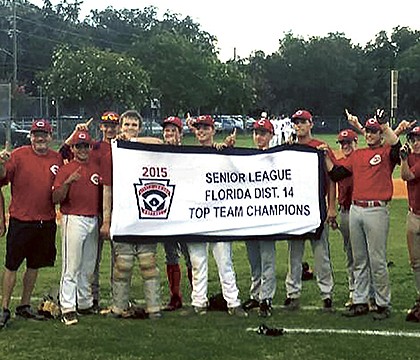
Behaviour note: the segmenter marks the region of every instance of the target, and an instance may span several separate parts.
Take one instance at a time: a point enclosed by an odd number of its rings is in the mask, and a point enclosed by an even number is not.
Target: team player
[[[349,221],[349,213],[352,199],[353,183],[353,177],[346,177],[338,182],[338,202],[340,218],[340,224],[339,228],[343,238],[343,248],[346,255],[346,262],[348,279],[349,299],[345,304],[346,307],[350,307],[353,303],[354,281],[354,263],[350,238]],[[352,129],[344,129],[338,135],[338,139],[337,141],[340,145],[343,158],[337,158],[337,164],[346,159],[357,148],[358,138],[357,134]],[[372,283],[369,298],[369,307],[371,311],[376,310],[373,287]]]
[[[2,310],[0,318],[0,327],[4,327],[10,318],[10,301],[16,281],[17,271],[26,259],[26,270],[23,275],[23,286],[20,304],[15,310],[16,316],[28,319],[42,320],[43,318],[34,312],[30,304],[31,296],[37,279],[38,269],[54,265],[56,254],[55,240],[56,230],[56,219],[55,207],[52,201],[52,186],[58,169],[62,164],[62,157],[55,151],[51,150],[49,146],[52,139],[52,129],[50,123],[42,118],[32,122],[30,133],[31,145],[21,147],[10,152],[6,149],[0,153],[0,177],[4,184],[11,182],[11,202],[9,208],[10,219],[7,235],[5,268],[3,279],[2,302]]]
[[[259,316],[264,317],[268,317],[272,315],[272,300],[275,294],[276,286],[276,273],[275,269],[276,257],[276,252],[275,241],[264,241],[246,241],[247,252],[251,270],[251,276],[250,299],[246,301],[243,305],[244,310],[248,310],[259,307]],[[274,129],[272,123],[267,119],[258,119],[253,126],[253,140],[258,149],[265,150],[269,148],[270,142],[274,134]]]
[[[53,189],[53,202],[60,205],[62,216],[61,222],[62,240],[62,270],[60,286],[60,303],[62,314],[62,322],[66,325],[71,325],[78,322],[77,313],[87,315],[95,313],[91,288],[91,279],[95,266],[98,244],[98,219],[99,211],[98,206],[100,190],[100,168],[98,163],[89,158],[92,148],[92,143],[89,133],[83,130],[79,130],[74,134],[70,143],[71,149],[74,155],[74,159],[60,168],[55,179]]]
[[[416,303],[407,315],[406,320],[409,321],[420,322],[420,126],[415,126],[407,135],[408,142],[400,149],[401,167],[401,178],[407,182],[408,198],[409,209],[407,215],[406,225],[407,237],[407,241],[410,264],[414,274],[414,280],[417,293]]]
[[[391,293],[387,267],[386,248],[389,225],[389,211],[387,205],[391,199],[393,191],[392,174],[394,167],[399,161],[399,151],[401,143],[386,121],[383,110],[378,110],[375,117],[367,120],[365,124],[365,135],[367,148],[357,149],[342,163],[333,167],[329,157],[326,157],[327,166],[334,181],[340,180],[347,176],[353,175],[353,185],[352,204],[350,210],[350,239],[353,253],[355,285],[353,296],[353,304],[343,315],[349,317],[365,315],[369,312],[368,302],[370,286],[370,278],[372,278],[377,308],[373,315],[374,319],[381,320],[388,318],[391,312]]]
[[[330,258],[329,239],[328,241],[329,230],[328,223],[334,223],[336,218],[335,199],[335,184],[330,181],[323,167],[320,172],[326,177],[326,187],[325,192],[327,195],[327,220],[319,240],[311,240],[311,245],[314,257],[314,268],[318,285],[323,303],[323,309],[327,311],[332,310],[332,295],[334,282]],[[302,286],[302,262],[305,246],[305,240],[295,240],[288,240],[288,259],[289,265],[285,283],[286,287],[287,297],[284,304],[286,309],[290,310],[294,310],[298,308],[300,304],[300,298]],[[312,115],[308,110],[298,110],[292,115],[292,119],[296,132],[298,144],[306,145],[312,147],[317,147],[327,144],[312,137],[311,130],[313,126]]]
[[[139,261],[140,271],[144,282],[143,285],[146,303],[146,308],[149,318],[156,319],[161,318],[160,277],[156,257],[157,247],[157,243],[143,244],[135,244],[119,242],[114,242],[113,246],[114,256],[114,267],[112,281],[113,304],[110,309],[110,313],[114,316],[119,317],[130,317],[131,310],[129,300],[131,280],[134,263],[136,259]],[[120,126],[121,132],[120,137],[128,141],[132,141],[154,143],[162,143],[161,139],[138,137],[142,127],[142,117],[136,110],[129,110],[120,115]],[[101,169],[103,173],[104,192],[103,209],[103,221],[100,232],[105,238],[109,238],[110,225],[112,208],[112,175],[111,156],[107,156],[107,161],[102,162]]]
[[[111,141],[116,138],[119,132],[119,116],[116,112],[108,111],[101,115],[100,123],[101,139],[92,144],[92,150],[89,155],[90,161],[97,162],[100,166],[102,159],[109,157],[111,150]],[[99,235],[98,250],[95,267],[92,279],[93,307],[96,312],[100,312],[100,284],[99,277],[104,239]],[[62,155],[64,159],[68,161],[73,159],[74,155],[70,145],[73,137],[77,131],[88,131],[92,120],[91,119],[85,123],[77,124],[74,131],[67,139],[59,151]],[[100,193],[98,205],[99,209],[99,229],[102,221],[102,184],[100,184]],[[111,279],[112,277],[113,261],[112,242],[110,242],[111,246]]]
[[[204,242],[193,242],[188,244],[188,248],[192,264],[193,282],[193,287],[191,296],[193,309],[197,314],[202,315],[207,312],[208,300],[208,251],[210,246],[216,261],[223,297],[227,301],[228,313],[233,316],[246,317],[247,313],[242,309],[239,297],[239,291],[236,284],[236,277],[232,260],[232,246],[231,242],[217,242],[208,244]],[[209,115],[201,115],[194,121],[193,126],[196,128],[195,135],[201,146],[218,148],[214,141],[215,130],[213,118]],[[228,142],[233,144],[233,140],[231,137]]]
[[[187,268],[187,274],[191,287],[192,285],[192,266],[188,251],[188,248],[185,242],[165,242],[164,246],[166,258],[166,269],[170,293],[170,300],[165,309],[168,311],[173,311],[182,307],[182,299],[180,287],[181,281],[181,271],[179,261],[181,252],[184,257]],[[176,146],[181,145],[182,139],[182,133],[183,125],[181,119],[177,117],[171,116],[163,120],[163,135],[164,143],[167,144]]]

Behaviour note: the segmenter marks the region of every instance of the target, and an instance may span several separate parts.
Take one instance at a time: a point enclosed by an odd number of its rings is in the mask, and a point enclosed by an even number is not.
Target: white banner
[[[319,237],[325,215],[325,202],[323,178],[319,172],[322,154],[315,149],[300,145],[282,146],[264,151],[249,149],[228,149],[221,152],[214,149],[192,146],[145,145],[131,142],[117,141],[112,144],[113,170],[113,209],[111,227],[111,235],[115,241],[137,242],[178,240],[201,241],[281,239]]]

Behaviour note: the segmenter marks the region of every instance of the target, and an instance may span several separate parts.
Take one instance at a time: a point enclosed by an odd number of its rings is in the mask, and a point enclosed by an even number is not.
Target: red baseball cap
[[[194,123],[193,126],[196,127],[199,125],[203,124],[204,125],[208,125],[214,127],[214,122],[213,118],[209,115],[201,115],[196,118]]]
[[[43,119],[37,119],[33,121],[30,132],[40,131],[48,133],[52,133],[52,129],[51,125],[47,120]]]
[[[181,132],[183,129],[183,125],[182,121],[179,117],[171,116],[165,119],[164,120],[162,125],[164,129],[166,127],[164,126],[171,124],[177,126]]]
[[[305,110],[297,110],[292,116],[292,120],[295,119],[301,119],[305,120],[312,121],[312,115],[309,111]]]
[[[381,126],[378,121],[374,118],[371,118],[367,120],[364,127],[366,128],[364,129],[369,129],[377,131],[378,130],[382,130]]]
[[[413,128],[408,134],[412,136],[420,136],[420,126],[417,126]]]
[[[101,123],[115,124],[118,125],[120,116],[116,113],[111,111],[107,111],[109,112],[106,112],[101,115]]]
[[[73,145],[84,143],[91,144],[92,141],[88,131],[83,130],[77,130],[73,136],[72,136],[70,144]]]
[[[349,142],[356,141],[357,143],[358,137],[356,133],[356,132],[350,129],[346,129],[339,132],[338,137],[337,143],[341,142],[342,141]]]
[[[263,118],[260,119],[255,121],[253,125],[253,128],[256,129],[264,129],[271,133],[272,135],[274,132],[274,128],[270,120]]]

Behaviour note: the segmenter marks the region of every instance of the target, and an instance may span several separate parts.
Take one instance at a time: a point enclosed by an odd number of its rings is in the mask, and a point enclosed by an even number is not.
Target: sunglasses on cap
[[[82,149],[86,149],[90,148],[90,144],[86,143],[77,143],[79,144],[75,144],[74,147],[79,150]]]
[[[113,113],[106,113],[101,116],[101,120],[104,121],[119,121],[119,116],[117,114]]]

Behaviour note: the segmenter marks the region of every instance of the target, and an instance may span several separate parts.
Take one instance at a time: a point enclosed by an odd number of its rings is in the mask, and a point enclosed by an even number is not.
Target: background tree
[[[97,114],[108,109],[116,110],[130,108],[141,108],[146,102],[149,97],[150,80],[148,75],[135,59],[130,57],[119,54],[88,47],[78,50],[72,50],[66,46],[62,46],[54,52],[52,66],[40,75],[42,83],[48,93],[63,104],[69,106],[83,104],[88,115]]]

